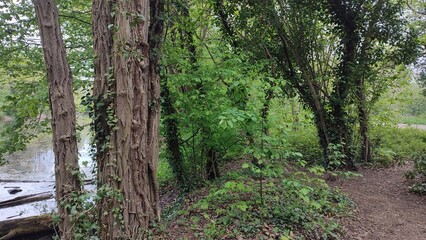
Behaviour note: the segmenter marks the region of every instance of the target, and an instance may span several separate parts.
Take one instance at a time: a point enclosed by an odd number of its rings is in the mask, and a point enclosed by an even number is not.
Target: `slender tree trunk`
[[[271,85],[269,89],[265,90],[265,97],[263,105],[261,112],[261,116],[263,121],[262,125],[262,129],[264,135],[269,137],[268,115],[269,117],[270,104],[272,99],[274,95],[273,91],[271,88],[275,85],[273,82],[269,82],[270,86]]]
[[[217,158],[217,153],[213,148],[209,148],[207,155],[206,169],[207,175],[207,179],[209,180],[213,180],[219,177],[219,170]]]
[[[196,56],[197,54],[197,49],[194,43],[194,38],[195,32],[191,27],[186,24],[180,29],[181,35],[181,40],[183,43],[182,47],[186,48],[189,54],[190,54],[189,61],[192,70],[195,71],[198,69]],[[201,159],[204,160],[204,152],[208,152],[207,153],[205,165],[205,173],[208,180],[213,180],[220,176],[219,168],[218,166],[217,151],[214,146],[210,146],[206,149],[203,148],[206,146],[201,146]],[[178,5],[181,16],[185,19],[183,24],[190,18],[190,14],[189,10],[190,8],[190,4],[188,0],[182,0]],[[211,131],[207,127],[203,126],[202,135],[202,142],[205,142],[206,136],[211,137]],[[202,82],[196,84],[196,89],[200,90],[200,94],[206,94],[206,89]],[[201,42],[205,39],[201,38]],[[201,168],[204,166],[200,166]]]
[[[358,86],[359,90],[358,91],[358,97],[359,103],[358,107],[359,115],[360,133],[361,139],[361,160],[365,162],[370,162],[371,160],[371,145],[369,137],[368,118],[368,113],[365,92],[364,81],[365,80],[361,79]]]
[[[161,86],[161,95],[162,99],[161,103],[164,120],[165,136],[168,154],[168,161],[171,166],[174,175],[177,181],[179,186],[183,187],[187,187],[187,183],[186,174],[183,155],[181,151],[179,129],[179,123],[175,116],[177,111],[174,105],[173,99],[168,85],[168,81],[167,77],[162,77]],[[175,74],[179,72],[179,70],[172,67],[168,67],[169,74]],[[176,39],[176,31],[172,31],[170,37],[172,42],[175,43]],[[173,28],[175,22],[171,21],[167,27]],[[177,2],[176,5],[180,6],[180,2]],[[186,91],[184,86],[182,91]],[[182,48],[185,46],[181,46]],[[181,33],[182,36],[182,30]]]
[[[165,137],[169,154],[169,162],[172,168],[174,174],[177,181],[180,186],[186,186],[186,177],[183,159],[180,147],[179,138],[179,132],[177,119],[175,118],[176,110],[173,105],[172,99],[170,95],[170,91],[167,85],[167,79],[164,78],[164,81],[162,85],[162,109],[164,116]]]
[[[72,204],[70,198],[71,194],[78,194],[81,189],[80,181],[77,173],[79,172],[76,130],[76,117],[72,84],[72,76],[71,71],[66,59],[66,55],[59,23],[58,13],[58,9],[54,0],[33,0],[40,30],[41,42],[43,47],[49,91],[49,96],[52,119],[53,146],[55,158],[55,171],[56,199],[58,203],[58,210],[61,220],[59,226],[62,239],[73,239],[73,227],[74,223],[70,217],[70,208],[66,208],[67,205]]]
[[[298,130],[298,126],[297,126],[299,122],[298,115],[298,109],[296,112],[296,107],[295,98],[293,97],[290,99],[291,107],[292,120],[293,126],[292,125],[293,131],[297,131]]]
[[[158,62],[160,57],[161,39],[163,24],[159,17],[162,13],[164,5],[162,0],[144,0],[118,1],[113,5],[110,1],[94,0],[93,8],[94,45],[97,56],[95,63],[95,79],[94,94],[96,100],[106,100],[95,105],[95,125],[101,132],[96,140],[98,150],[103,150],[98,157],[99,191],[107,191],[99,204],[100,239],[143,239],[151,221],[160,219],[158,185],[156,175],[158,156],[158,137],[160,106],[160,85],[158,71]],[[105,109],[101,109],[105,103],[109,104]],[[100,118],[106,117],[106,122]]]
[[[330,143],[329,130],[329,126],[326,121],[326,116],[324,111],[319,110],[315,111],[314,110],[315,122],[319,139],[319,143],[323,151],[323,156],[325,163],[325,165],[328,165],[328,157],[329,153],[328,151],[328,147]]]

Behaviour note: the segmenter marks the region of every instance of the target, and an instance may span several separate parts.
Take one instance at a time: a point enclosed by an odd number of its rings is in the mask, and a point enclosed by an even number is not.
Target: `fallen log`
[[[0,183],[53,183],[56,181],[54,180],[23,180],[5,179],[0,179]],[[95,181],[95,179],[86,179],[82,181],[86,184],[93,184]]]
[[[21,180],[5,179],[0,179],[0,182],[5,183],[37,183],[52,182],[52,183],[56,181],[52,180]]]
[[[51,215],[41,215],[37,216],[31,217],[4,221],[0,222],[0,240],[21,239],[41,239],[47,236],[53,236],[55,233],[55,228],[52,219]]]
[[[29,195],[21,196],[8,200],[0,202],[0,209],[29,203],[45,200],[53,198],[53,193],[49,192],[42,192],[44,193],[33,194]]]

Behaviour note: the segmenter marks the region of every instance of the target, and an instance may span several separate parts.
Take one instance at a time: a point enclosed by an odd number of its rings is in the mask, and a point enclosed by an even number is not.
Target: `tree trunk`
[[[354,157],[351,149],[352,145],[352,136],[347,117],[347,113],[343,109],[342,105],[338,104],[337,106],[333,106],[332,118],[330,126],[334,126],[329,129],[330,133],[331,139],[330,143],[335,144],[339,144],[343,146],[340,150],[343,155],[344,153],[344,157],[345,158],[341,159],[345,169],[352,170],[356,169],[353,160]],[[344,101],[343,99],[339,99],[339,101]],[[335,165],[330,167],[336,167]]]
[[[263,105],[261,112],[262,122],[262,131],[265,136],[269,136],[269,128],[268,119],[270,107],[271,100],[273,99],[274,95],[272,88],[275,84],[275,83],[269,81],[268,84],[271,86],[266,90],[265,91],[265,97]]]
[[[94,89],[95,99],[99,101],[104,99],[108,106],[102,110],[104,103],[98,102],[101,107],[94,107],[97,112],[95,126],[103,133],[96,138],[97,150],[106,149],[97,157],[99,180],[99,190],[108,192],[99,202],[100,224],[100,239],[142,239],[151,222],[160,218],[158,186],[156,174],[158,155],[158,139],[160,92],[158,65],[161,43],[163,24],[159,17],[163,10],[164,4],[161,0],[125,1],[119,1],[114,4],[100,0],[94,0],[93,9],[94,44],[97,57],[95,64],[95,84]],[[102,116],[106,117],[106,121],[99,120]]]
[[[179,132],[177,119],[175,118],[176,110],[173,105],[171,96],[170,95],[170,91],[167,85],[167,78],[162,85],[162,110],[164,114],[164,118],[165,136],[168,151],[170,155],[168,159],[174,174],[177,181],[180,186],[186,186],[186,177],[183,159],[180,147],[179,138]]]
[[[213,180],[219,177],[220,175],[217,158],[217,153],[213,148],[209,148],[207,155],[206,169],[207,177],[208,180]]]
[[[365,80],[361,79],[358,86],[359,90],[358,89],[358,94],[359,106],[358,104],[360,130],[361,144],[361,160],[365,162],[370,162],[371,160],[371,145],[368,132],[368,113],[365,92],[364,81]]]
[[[328,147],[330,143],[329,139],[329,128],[326,120],[326,113],[320,109],[320,110],[313,111],[314,115],[315,118],[314,118],[317,130],[319,141],[319,143],[323,151],[323,156],[325,165],[328,165],[328,156],[329,152],[328,151]]]
[[[53,148],[55,157],[55,167],[56,199],[58,203],[58,210],[61,220],[59,226],[62,239],[73,239],[73,230],[74,223],[71,219],[69,210],[64,207],[71,202],[70,195],[79,193],[81,189],[80,181],[77,173],[79,172],[77,143],[76,132],[76,117],[73,93],[71,71],[66,59],[66,55],[59,23],[57,6],[54,0],[33,0],[40,30],[41,42],[43,47],[49,91],[49,97],[52,119]]]

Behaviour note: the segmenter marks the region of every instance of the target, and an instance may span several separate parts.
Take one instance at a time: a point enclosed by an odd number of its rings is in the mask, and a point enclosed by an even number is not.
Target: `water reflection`
[[[36,141],[29,144],[26,150],[11,154],[5,157],[7,164],[0,167],[0,179],[5,180],[28,181],[32,180],[41,181],[54,181],[54,155],[51,141],[48,136],[44,136]],[[93,166],[90,155],[90,140],[86,133],[81,139],[78,144],[79,150],[79,160],[82,172],[86,174],[87,178],[92,178],[91,170],[93,169]],[[83,161],[88,163],[86,167],[83,165]]]
[[[54,154],[52,148],[51,136],[43,136],[28,145],[26,150],[9,155],[5,158],[8,163],[0,167],[0,201],[10,200],[16,197],[46,192],[54,192]],[[43,201],[7,208],[0,209],[0,221],[13,218],[32,216],[50,212],[55,209],[55,201],[51,199]],[[93,179],[92,170],[94,166],[90,154],[90,139],[88,135],[88,131],[83,131],[81,139],[78,144],[79,152],[79,161],[82,172],[86,175],[86,179]],[[20,187],[23,191],[12,195],[6,191],[12,187]],[[88,164],[86,166],[82,165],[84,161]],[[95,190],[92,185],[90,190]]]

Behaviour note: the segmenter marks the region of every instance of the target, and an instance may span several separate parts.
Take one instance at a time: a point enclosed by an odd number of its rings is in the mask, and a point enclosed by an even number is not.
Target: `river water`
[[[0,202],[22,196],[33,194],[48,192],[54,194],[54,155],[52,149],[52,144],[51,137],[47,136],[43,136],[28,145],[26,150],[6,156],[7,163],[0,167]],[[0,208],[0,221],[8,219],[12,219],[37,215],[44,213],[49,213],[55,210],[55,202],[53,198],[48,200],[7,208]],[[83,131],[81,135],[83,136],[79,142],[79,159],[81,170],[86,176],[86,179],[93,179],[93,166],[90,154],[90,139],[88,136],[87,131]],[[19,187],[22,191],[13,195],[8,192],[13,187]],[[84,167],[84,162],[89,163]]]

